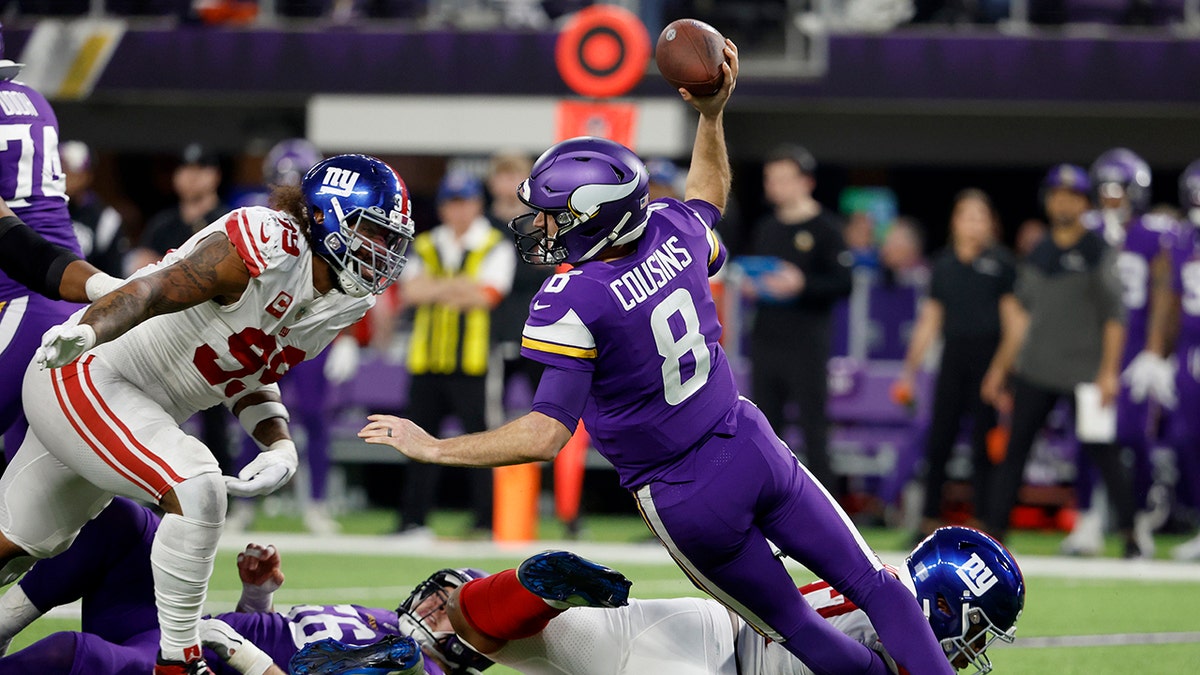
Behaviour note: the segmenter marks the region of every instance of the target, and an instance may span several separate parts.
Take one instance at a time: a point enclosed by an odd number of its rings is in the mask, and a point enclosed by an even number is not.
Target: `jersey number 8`
[[[665,399],[669,405],[678,405],[697,392],[707,381],[711,366],[710,355],[704,335],[700,330],[700,322],[694,301],[686,288],[679,288],[662,300],[651,313],[650,324],[658,352],[664,359],[661,368]],[[683,334],[677,338],[669,320],[677,314],[683,322]],[[685,379],[683,374],[689,360],[693,366],[691,374]]]

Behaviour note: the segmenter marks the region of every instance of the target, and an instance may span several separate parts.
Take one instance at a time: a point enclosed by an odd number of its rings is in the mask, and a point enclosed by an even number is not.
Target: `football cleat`
[[[181,661],[165,660],[159,652],[156,658],[156,662],[154,670],[154,675],[214,675],[214,671],[209,667],[203,658],[187,662]]]
[[[618,607],[628,604],[628,594],[632,583],[620,572],[587,560],[573,553],[565,551],[548,551],[533,556],[524,561],[517,570],[517,577],[522,586],[534,594],[544,599],[564,603],[569,606]]]
[[[391,635],[375,643],[362,646],[348,645],[330,638],[308,644],[292,657],[289,664],[289,674],[294,675],[416,675],[423,672],[421,652],[414,639],[407,636]]]

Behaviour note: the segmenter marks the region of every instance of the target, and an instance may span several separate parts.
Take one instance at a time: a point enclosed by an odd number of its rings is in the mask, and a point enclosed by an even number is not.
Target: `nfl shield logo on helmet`
[[[343,245],[342,239],[337,232],[331,232],[324,237],[324,242],[327,249],[332,252],[340,251]]]

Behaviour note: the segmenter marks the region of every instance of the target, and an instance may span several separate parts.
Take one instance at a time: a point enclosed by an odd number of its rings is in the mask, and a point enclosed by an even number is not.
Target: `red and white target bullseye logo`
[[[597,98],[615,97],[627,93],[640,81],[646,70],[651,54],[649,34],[639,18],[628,10],[612,5],[593,5],[576,13],[560,32],[556,47],[556,66],[565,83],[573,90],[582,95]]]

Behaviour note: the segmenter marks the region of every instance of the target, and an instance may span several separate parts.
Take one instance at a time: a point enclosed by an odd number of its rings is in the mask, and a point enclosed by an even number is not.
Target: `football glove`
[[[40,347],[35,352],[34,361],[44,368],[59,368],[72,362],[96,345],[96,335],[94,330],[89,324],[78,324],[73,326],[53,326],[43,334]]]
[[[286,438],[273,443],[267,450],[262,452],[244,468],[240,471],[237,478],[224,476],[228,494],[237,497],[253,497],[272,493],[288,482],[296,472],[298,464],[298,457],[294,443]]]
[[[1131,399],[1136,402],[1144,401],[1148,396],[1165,407],[1174,408],[1177,401],[1175,386],[1175,366],[1170,360],[1148,351],[1141,351],[1130,363],[1122,374],[1122,380],[1128,385]]]

